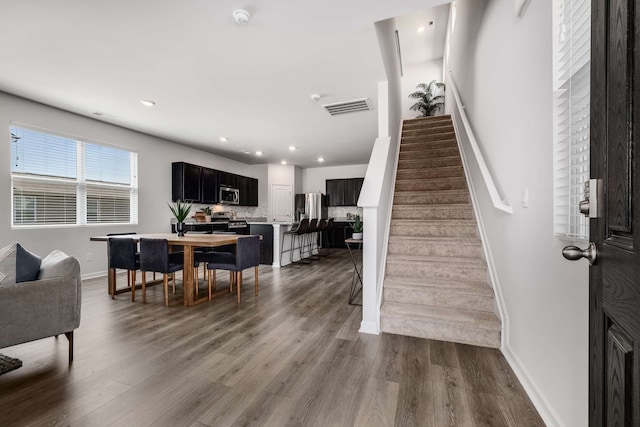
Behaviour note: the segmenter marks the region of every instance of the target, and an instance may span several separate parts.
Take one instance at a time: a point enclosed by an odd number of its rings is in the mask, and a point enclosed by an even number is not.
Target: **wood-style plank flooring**
[[[238,306],[233,295],[228,294],[195,307],[182,307],[181,286],[170,298],[170,307],[164,307],[160,285],[149,289],[146,304],[130,302],[130,294],[120,294],[114,301],[106,294],[106,278],[83,282],[82,322],[75,334],[75,361],[69,368],[66,337],[49,338],[0,350],[4,354],[22,359],[24,366],[0,377],[0,426],[50,425],[93,426],[522,426],[544,425],[504,358],[498,350],[385,334],[377,336],[358,333],[362,308],[347,304],[351,267],[347,251],[338,251],[309,265],[294,265],[279,269],[260,267],[260,296],[254,297],[252,269],[246,270],[242,304]],[[219,287],[228,283],[228,273],[218,272]]]

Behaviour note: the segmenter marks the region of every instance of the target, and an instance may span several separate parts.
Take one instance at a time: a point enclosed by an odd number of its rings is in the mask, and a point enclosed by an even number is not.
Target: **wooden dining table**
[[[208,300],[208,296],[196,298],[195,287],[194,268],[186,268],[194,265],[194,248],[205,247],[209,248],[233,244],[234,246],[239,238],[249,237],[245,235],[221,234],[190,234],[180,237],[176,234],[170,233],[154,233],[152,234],[135,234],[91,237],[89,241],[107,242],[109,238],[128,238],[138,241],[142,238],[165,239],[170,246],[183,246],[184,250],[184,267],[183,272],[184,306],[192,306]],[[115,269],[109,269],[108,276],[108,290],[110,295],[114,295],[116,286],[115,280],[116,274]]]

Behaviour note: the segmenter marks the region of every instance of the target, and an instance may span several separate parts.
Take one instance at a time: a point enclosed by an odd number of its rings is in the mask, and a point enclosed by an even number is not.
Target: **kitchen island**
[[[250,234],[263,236],[264,246],[267,246],[267,241],[272,240],[271,260],[272,259],[271,265],[278,268],[287,265],[291,263],[291,257],[294,262],[301,259],[300,254],[299,239],[296,239],[296,245],[293,249],[293,257],[290,255],[291,247],[291,240],[293,236],[284,232],[291,230],[294,224],[290,222],[258,221],[252,221],[248,218],[247,222],[250,228]],[[264,251],[261,250],[261,263],[263,263],[263,257],[266,247]],[[317,254],[317,244],[312,251]],[[280,256],[283,248],[285,252]]]

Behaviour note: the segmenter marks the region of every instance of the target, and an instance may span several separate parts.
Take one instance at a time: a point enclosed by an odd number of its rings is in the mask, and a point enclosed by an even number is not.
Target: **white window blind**
[[[554,48],[553,52],[554,128],[554,231],[556,235],[576,239],[588,239],[589,229],[588,219],[579,213],[578,202],[583,199],[584,182],[589,179],[589,157],[590,62],[591,0],[554,0],[554,21],[553,30]]]
[[[69,224],[74,225],[116,223],[137,224],[137,153],[97,144],[81,141],[71,137],[46,133],[12,125],[11,130],[12,226],[39,226]]]

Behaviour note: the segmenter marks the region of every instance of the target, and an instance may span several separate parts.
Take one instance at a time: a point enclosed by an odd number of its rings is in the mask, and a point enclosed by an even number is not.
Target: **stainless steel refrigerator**
[[[328,218],[328,210],[326,202],[326,196],[323,194],[318,192],[314,193],[300,194],[296,195],[296,208],[300,206],[303,196],[304,198],[304,217],[311,219]],[[300,210],[296,209],[296,210],[297,215]]]

